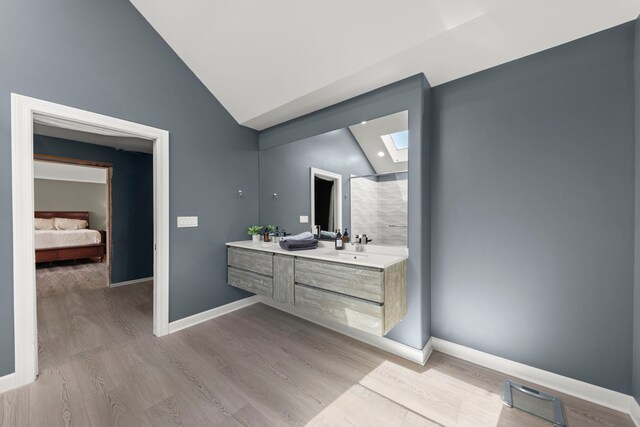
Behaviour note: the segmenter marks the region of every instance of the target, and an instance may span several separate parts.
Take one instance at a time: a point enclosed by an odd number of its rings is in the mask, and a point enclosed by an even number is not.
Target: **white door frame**
[[[34,114],[62,119],[81,124],[88,124],[126,133],[153,141],[154,209],[154,278],[153,331],[156,336],[168,335],[169,315],[168,303],[169,279],[169,136],[168,131],[12,93],[11,98],[11,113],[13,249],[15,360],[15,371],[14,386],[18,387],[35,381],[38,373],[38,353],[36,296],[35,253],[33,225],[34,208],[33,135]]]
[[[310,213],[311,221],[311,227],[315,226],[315,188],[314,181],[316,177],[335,182],[336,188],[334,203],[334,215],[335,221],[334,228],[342,230],[343,219],[342,204],[342,175],[340,174],[312,167],[310,169],[310,181],[311,215]],[[335,230],[326,230],[332,232]]]

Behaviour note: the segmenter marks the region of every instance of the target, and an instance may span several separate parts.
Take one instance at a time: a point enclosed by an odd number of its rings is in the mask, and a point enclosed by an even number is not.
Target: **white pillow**
[[[35,218],[34,222],[35,230],[54,230],[54,221],[53,219],[41,218]]]
[[[86,229],[88,226],[88,222],[84,220],[71,219],[67,218],[54,218],[54,226],[56,230],[75,230]]]

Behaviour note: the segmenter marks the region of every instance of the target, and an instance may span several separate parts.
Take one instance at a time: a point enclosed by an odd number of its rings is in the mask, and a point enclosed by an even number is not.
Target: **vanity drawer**
[[[273,274],[273,254],[271,253],[257,251],[230,247],[228,249],[228,265],[261,274],[272,276]]]
[[[233,286],[253,293],[266,296],[272,298],[273,296],[273,278],[232,267],[228,267],[228,283]]]
[[[296,284],[295,289],[295,307],[301,309],[308,313],[313,314],[375,335],[382,336],[383,332],[383,325],[384,309],[381,305],[356,298],[347,296],[332,292]]]
[[[307,285],[318,288],[334,291],[343,294],[381,303],[384,302],[384,273],[380,269],[347,265],[343,264],[297,258],[295,266],[295,279],[296,283]]]

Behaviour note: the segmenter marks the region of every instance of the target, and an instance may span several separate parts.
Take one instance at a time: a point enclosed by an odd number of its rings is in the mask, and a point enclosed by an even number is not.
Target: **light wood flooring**
[[[254,305],[162,338],[152,336],[152,283],[115,288],[79,290],[42,297],[38,302],[40,353],[40,377],[34,384],[0,395],[0,420],[3,426],[126,426],[242,426],[310,425],[315,426],[546,426],[550,424],[517,410],[503,407],[500,395],[505,375],[435,352],[424,367],[393,356],[326,329],[260,304]],[[560,394],[564,402],[570,426],[632,426],[629,416]]]
[[[65,261],[53,263],[46,263],[38,264],[36,268],[37,297],[39,298],[79,291],[94,289],[99,289],[107,287],[107,267],[105,263],[98,262],[91,260],[81,260],[77,261]]]

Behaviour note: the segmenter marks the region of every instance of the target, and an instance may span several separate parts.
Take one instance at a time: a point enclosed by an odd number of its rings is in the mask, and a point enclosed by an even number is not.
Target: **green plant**
[[[271,225],[266,225],[265,228],[268,233],[273,233],[275,230],[275,226]]]
[[[258,225],[256,225],[248,227],[247,231],[250,236],[261,234],[260,233],[263,227]]]

